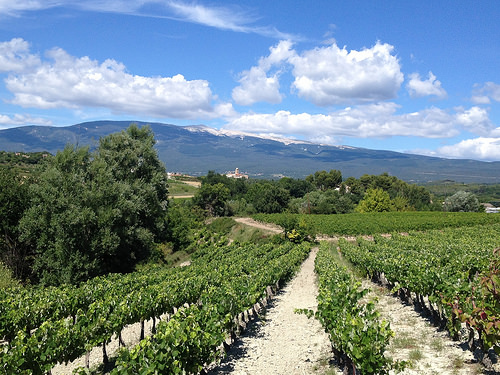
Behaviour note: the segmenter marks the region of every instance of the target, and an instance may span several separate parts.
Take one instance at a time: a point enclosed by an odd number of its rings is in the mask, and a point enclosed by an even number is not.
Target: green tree
[[[278,185],[283,188],[287,190],[292,198],[300,198],[309,192],[314,191],[314,186],[309,182],[307,180],[295,179],[288,177],[283,177],[278,181]]]
[[[114,180],[128,184],[131,189],[130,193],[137,202],[136,220],[140,225],[150,231],[160,240],[165,229],[165,216],[168,204],[168,187],[166,170],[154,147],[155,143],[154,134],[149,126],[139,128],[136,124],[132,124],[126,131],[112,134],[100,139],[96,159],[102,160],[112,172]]]
[[[446,198],[444,202],[444,210],[451,212],[478,212],[481,206],[475,194],[468,192],[463,191],[459,191],[450,197]]]
[[[8,267],[14,276],[19,279],[27,277],[29,273],[29,263],[28,254],[29,250],[26,245],[19,240],[18,224],[29,204],[28,191],[29,179],[22,178],[11,169],[4,168],[0,168],[0,258],[4,265]]]
[[[230,191],[223,183],[217,183],[213,185],[209,184],[202,184],[202,185],[193,198],[193,204],[200,207],[205,210],[208,216],[223,216],[229,213],[228,210],[228,201],[230,197]]]
[[[355,210],[360,213],[373,212],[386,212],[391,211],[391,201],[389,193],[379,188],[372,188],[367,190],[363,199],[359,203]]]
[[[47,284],[76,283],[98,275],[114,272],[128,272],[134,269],[135,264],[147,258],[155,243],[163,238],[167,211],[167,196],[166,173],[153,148],[154,140],[149,128],[138,129],[135,125],[125,131],[102,138],[96,152],[91,153],[88,148],[74,148],[69,146],[52,158],[45,169],[37,178],[37,183],[30,185],[31,204],[20,222],[21,237],[33,247],[35,253],[33,269],[41,282]]]
[[[322,191],[339,187],[342,182],[342,175],[340,171],[336,170],[331,170],[327,172],[324,170],[320,171],[316,171],[313,175],[306,176],[306,181],[312,184]]]
[[[284,211],[287,207],[290,200],[290,193],[285,189],[280,187],[275,184],[267,182],[260,182],[251,185],[246,196],[246,200],[251,203],[256,211],[262,213],[279,213]]]

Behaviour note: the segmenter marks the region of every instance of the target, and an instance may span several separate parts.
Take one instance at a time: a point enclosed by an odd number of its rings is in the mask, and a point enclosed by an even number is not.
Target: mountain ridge
[[[181,126],[161,123],[134,121],[111,121],[103,120],[82,123],[63,127],[33,125],[0,130],[0,150],[25,152],[48,151],[54,154],[68,144],[96,146],[100,137],[126,129],[132,122],[142,126],[149,125],[155,134],[156,146],[160,159],[165,163],[167,170],[195,175],[205,175],[210,169],[222,173],[239,168],[251,177],[276,178],[283,176],[302,178],[318,170],[339,169],[345,178],[350,176],[359,177],[364,174],[380,174],[385,172],[407,181],[420,183],[447,179],[461,182],[500,183],[500,162],[484,162],[467,159],[449,159],[381,150],[374,150],[349,146],[339,146],[325,145],[304,141],[262,136],[246,133],[215,129],[202,125]]]

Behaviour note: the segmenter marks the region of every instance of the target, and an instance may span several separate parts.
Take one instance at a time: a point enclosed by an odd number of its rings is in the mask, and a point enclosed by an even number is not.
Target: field
[[[356,213],[341,215],[300,215],[278,214],[259,214],[252,216],[257,220],[272,223],[278,223],[288,216],[292,216],[299,221],[303,220],[308,225],[315,229],[317,233],[329,236],[338,236],[347,235],[351,236],[360,235],[371,235],[381,233],[387,233],[417,231],[422,231],[434,229],[453,228],[459,227],[500,223],[500,215],[479,213],[451,212],[389,212],[385,213],[366,213],[360,214]]]
[[[100,373],[106,369],[113,374],[197,373],[224,356],[224,348],[235,341],[241,330],[275,292],[296,274],[312,247],[307,243],[298,245],[281,240],[258,245],[239,240],[229,244],[224,236],[216,236],[208,242],[201,242],[188,267],[151,269],[126,275],[111,275],[90,280],[76,287],[43,288],[18,286],[0,290],[0,335],[3,339],[0,366],[6,374],[47,374],[56,364],[72,362],[98,346],[102,346],[103,364],[99,369],[72,368],[81,374]],[[339,252],[325,242],[320,245],[314,269],[320,279],[316,309],[303,308],[301,312],[318,320],[329,334],[334,356],[348,369],[356,368],[362,374],[392,374],[395,369],[410,368],[414,359],[393,360],[388,352],[392,340],[402,340],[380,316],[376,300],[367,301],[368,289],[362,287],[358,275],[362,274],[397,293],[403,302],[419,309],[425,316],[471,349],[486,368],[492,368],[491,353],[500,349],[499,256],[494,250],[500,246],[500,215],[489,214],[410,213],[298,216],[298,222],[305,220],[321,234],[335,236],[359,236],[355,239],[338,238]],[[138,338],[139,344],[121,349],[109,359],[106,347],[112,339],[121,340],[121,333],[127,325],[153,319],[152,335]],[[276,215],[259,216],[259,220],[278,221],[283,219]],[[292,332],[292,328],[275,322],[281,329]],[[316,289],[314,281],[308,281],[310,290]],[[390,238],[379,234],[391,233]],[[369,233],[373,239],[363,238]],[[463,371],[442,373],[468,373]]]

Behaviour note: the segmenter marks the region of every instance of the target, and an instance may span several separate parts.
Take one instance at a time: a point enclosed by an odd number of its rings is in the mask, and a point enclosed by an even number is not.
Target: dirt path
[[[281,233],[284,231],[283,230],[280,226],[269,223],[265,223],[259,222],[251,218],[247,217],[237,217],[233,219],[239,223],[251,226],[260,229],[269,231],[275,233]]]
[[[325,370],[329,368],[329,361],[332,356],[331,348],[328,337],[317,320],[308,318],[304,315],[295,313],[295,309],[302,308],[315,310],[317,306],[316,298],[317,294],[316,277],[314,271],[314,260],[318,249],[314,248],[296,276],[275,298],[262,319],[253,324],[248,333],[240,337],[235,347],[231,349],[228,355],[218,367],[209,372],[210,375],[225,374],[250,375],[257,374],[296,375],[303,374],[323,374]]]
[[[364,279],[363,286],[372,290],[368,298],[377,298],[377,307],[382,319],[389,321],[395,334],[387,351],[387,355],[397,360],[410,360],[413,364],[400,374],[407,375],[424,374],[422,375],[470,375],[487,373],[475,360],[472,353],[460,346],[460,342],[453,342],[446,331],[440,331],[415,311],[413,307],[404,304],[399,299],[392,296],[388,290]],[[239,359],[230,358],[227,365],[214,374],[306,374],[315,373],[324,374],[329,367],[328,374],[341,373],[335,366],[328,367],[328,362],[333,356],[326,343],[321,345],[324,350],[318,350],[322,354],[315,360],[316,366],[303,368],[298,365],[300,353],[304,352],[300,347],[309,348],[308,343],[314,346],[316,338],[310,333],[296,349],[289,349],[287,342],[293,340],[293,335],[289,337],[296,323],[288,320],[288,314],[280,312],[288,303],[289,294],[294,296],[293,303],[298,308],[302,308],[303,304],[316,305],[310,298],[317,296],[314,274],[302,279],[299,285],[294,281],[285,289],[285,293],[277,300],[275,308],[269,310],[269,328],[265,324],[257,329],[257,333],[248,338],[244,338],[238,355]],[[277,227],[240,217],[239,222],[263,229],[281,231]],[[317,334],[326,336],[318,325]],[[321,237],[321,240],[333,241],[337,239]],[[495,374],[499,373],[499,364],[495,364]],[[299,300],[307,297],[307,302]],[[258,368],[259,363],[265,364]],[[312,283],[307,287],[306,282]]]
[[[407,375],[421,374],[426,375],[441,374],[439,375],[463,375],[482,374],[481,366],[474,362],[473,354],[469,351],[461,348],[458,342],[452,341],[446,331],[440,331],[433,326],[425,319],[411,306],[402,303],[400,299],[393,297],[387,289],[364,279],[363,287],[373,290],[367,297],[379,299],[376,306],[382,318],[390,323],[391,328],[395,334],[385,355],[397,360],[411,360],[413,365],[400,374]]]

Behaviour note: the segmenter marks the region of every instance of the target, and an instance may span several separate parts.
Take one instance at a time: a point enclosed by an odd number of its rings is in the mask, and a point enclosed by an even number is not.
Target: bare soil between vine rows
[[[305,315],[296,313],[294,309],[307,309],[316,310],[317,286],[313,263],[318,249],[314,248],[296,276],[275,296],[268,306],[266,313],[250,323],[249,327],[237,340],[219,364],[210,366],[209,375],[231,374],[238,375],[306,375],[315,374],[332,375],[343,373],[334,360],[328,336],[320,325],[314,318],[308,319]],[[500,374],[499,363],[494,364],[494,371],[487,372],[479,365],[471,352],[457,342],[452,341],[447,333],[434,327],[411,306],[405,304],[391,295],[388,290],[364,279],[363,286],[372,290],[368,297],[377,299],[377,307],[382,319],[389,321],[395,334],[387,351],[387,355],[395,359],[412,361],[412,365],[400,374],[449,375]],[[249,218],[236,218],[237,222],[275,233],[283,232],[279,227],[271,224],[261,223]],[[127,344],[132,345],[138,342],[140,331],[140,323],[125,328],[122,335]],[[82,358],[67,366],[59,365],[53,369],[52,374],[70,374],[74,368],[85,363]],[[91,354],[91,365],[99,364],[102,360],[102,348],[94,348]],[[108,354],[112,355],[119,348],[116,339],[108,347]],[[146,335],[151,332],[151,322],[146,322]]]

